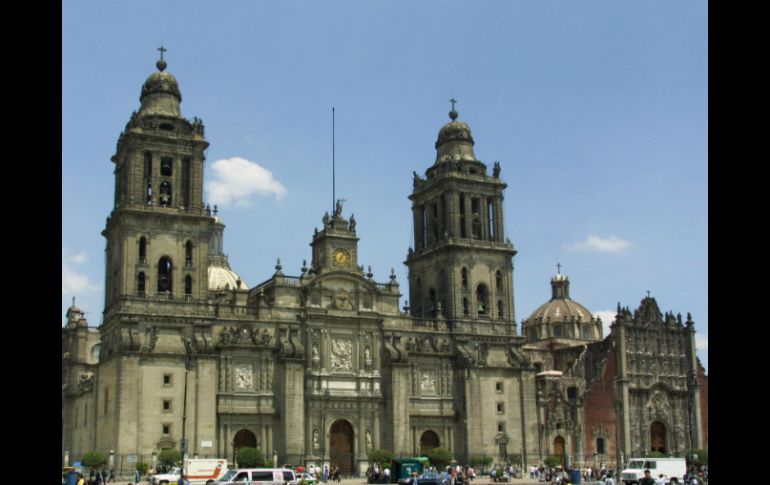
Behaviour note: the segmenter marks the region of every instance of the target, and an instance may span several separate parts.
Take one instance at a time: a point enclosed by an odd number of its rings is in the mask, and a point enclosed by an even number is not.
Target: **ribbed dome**
[[[524,321],[522,326],[523,332],[531,342],[556,337],[564,339],[597,340],[602,339],[602,330],[600,321],[594,317],[590,311],[581,304],[570,299],[569,292],[569,280],[566,275],[558,274],[551,279],[552,293],[552,299],[541,305]]]
[[[588,322],[593,319],[592,313],[582,305],[574,301],[567,299],[554,299],[538,307],[529,317],[528,322],[537,322],[546,320],[550,323],[568,322],[577,321]]]
[[[142,105],[140,109],[140,114],[154,114],[181,117],[180,105],[182,98],[176,78],[172,74],[165,72],[166,62],[162,60],[156,64],[158,70],[150,75],[145,82],[142,88],[140,99]]]
[[[208,276],[209,290],[214,291],[229,289],[245,289],[249,287],[246,283],[240,276],[230,269],[229,265],[226,261],[211,264],[208,268]],[[237,285],[240,280],[240,287]]]

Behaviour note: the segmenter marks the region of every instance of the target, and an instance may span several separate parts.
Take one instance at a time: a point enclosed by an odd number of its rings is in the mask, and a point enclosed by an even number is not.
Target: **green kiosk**
[[[398,480],[412,477],[412,476],[415,471],[418,475],[422,475],[423,464],[426,459],[421,457],[417,458],[395,458],[390,462],[391,466],[390,483],[398,483]]]

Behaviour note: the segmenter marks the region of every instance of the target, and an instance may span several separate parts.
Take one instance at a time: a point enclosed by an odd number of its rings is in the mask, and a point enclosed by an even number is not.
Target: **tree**
[[[141,475],[146,475],[149,466],[148,464],[143,462],[140,462],[136,464],[136,470],[140,472]]]
[[[472,455],[469,459],[469,463],[472,467],[476,468],[480,468],[480,474],[484,474],[486,467],[490,466],[494,461],[492,457],[484,455]]]
[[[452,459],[452,454],[449,450],[440,447],[436,447],[427,452],[427,456],[432,464],[438,469],[444,468]]]
[[[648,453],[647,452],[646,457],[653,458],[665,458],[666,456],[665,454],[658,451],[652,451]]]
[[[393,453],[387,450],[381,449],[373,449],[368,451],[368,458],[371,463],[375,463],[381,468],[389,464],[394,457]]]
[[[696,467],[708,465],[708,449],[696,449],[688,452],[686,458],[688,466],[696,466]],[[697,455],[697,459],[693,460],[693,455]]]
[[[237,454],[236,459],[239,467],[244,468],[267,466],[265,459],[261,452],[255,448],[249,447],[244,447],[239,450]]]
[[[158,455],[158,459],[161,464],[169,466],[174,466],[180,463],[181,459],[181,452],[176,449],[166,449],[159,452]]]
[[[544,459],[544,463],[546,467],[553,468],[561,465],[561,460],[560,458],[553,455],[549,455]]]
[[[95,451],[91,451],[84,455],[81,461],[83,465],[90,469],[95,471],[100,469],[106,465],[108,458],[106,454]]]

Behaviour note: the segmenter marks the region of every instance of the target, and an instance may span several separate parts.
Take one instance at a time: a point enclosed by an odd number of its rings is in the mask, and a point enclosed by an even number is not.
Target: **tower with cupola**
[[[120,297],[148,297],[166,300],[181,299],[191,300],[204,298],[207,290],[208,244],[214,219],[203,205],[203,183],[205,151],[209,144],[204,138],[204,126],[197,117],[190,121],[182,116],[180,106],[182,97],[175,77],[166,70],[167,62],[161,58],[156,64],[157,70],[148,77],[141,89],[139,110],[133,113],[118,141],[116,152],[112,159],[115,165],[115,189],[114,206],[103,234],[107,240],[105,291],[105,312],[109,313]]]
[[[469,125],[459,120],[452,99],[451,121],[441,128],[435,145],[437,153],[435,163],[425,171],[425,179],[414,172],[414,188],[410,197],[412,201],[414,236],[414,249],[410,248],[406,263],[409,269],[410,312],[413,317],[433,318],[439,314],[451,319],[485,319],[514,321],[512,258],[516,252],[505,236],[503,210],[503,192],[507,186],[500,178],[500,163],[495,161],[491,175],[487,169],[487,165],[476,158],[473,150],[474,142]]]

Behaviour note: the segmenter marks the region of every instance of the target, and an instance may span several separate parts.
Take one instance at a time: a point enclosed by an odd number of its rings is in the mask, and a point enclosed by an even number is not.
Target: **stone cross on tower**
[[[156,50],[159,50],[161,54],[161,60],[163,60],[163,55],[167,50],[161,44],[161,47]]]
[[[450,101],[452,104],[452,109],[449,114],[451,119],[454,121],[458,117],[458,113],[455,109],[455,103],[458,101],[453,97]]]
[[[557,274],[560,274],[560,270],[561,266],[560,263],[557,262]]]

